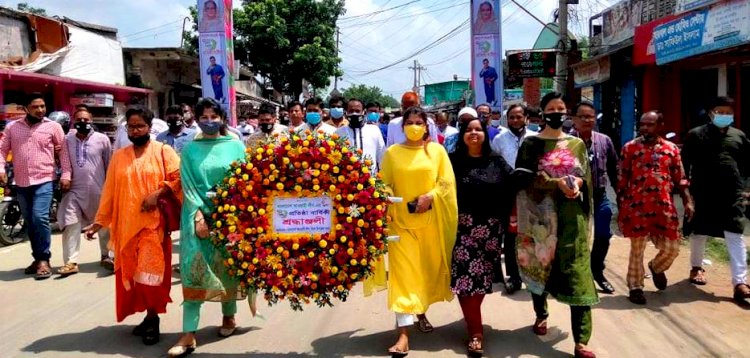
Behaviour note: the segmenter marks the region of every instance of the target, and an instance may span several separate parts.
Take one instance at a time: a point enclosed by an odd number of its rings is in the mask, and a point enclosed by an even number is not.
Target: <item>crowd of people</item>
[[[408,91],[402,98],[400,117],[385,120],[380,104],[334,97],[326,105],[318,98],[292,103],[281,111],[263,104],[254,118],[243,118],[238,128],[231,128],[221,104],[212,98],[200,99],[194,107],[187,105],[168,107],[161,122],[145,106],[129,106],[113,147],[106,136],[94,130],[91,112],[83,106],[74,112],[72,129],[66,136],[61,125],[44,117],[47,111],[42,95],[29,96],[26,118],[8,124],[0,141],[0,183],[6,184],[5,159],[11,151],[20,205],[31,242],[33,261],[24,271],[40,280],[51,276],[49,207],[58,163],[61,169],[60,186],[65,193],[58,211],[58,224],[63,232],[63,265],[57,272],[64,277],[78,272],[78,256],[82,231],[91,240],[98,232],[103,264],[115,271],[116,321],[145,310],[147,316],[132,332],[148,345],[159,342],[159,314],[165,314],[170,301],[172,244],[162,200],[181,200],[179,269],[183,295],[183,334],[167,354],[173,358],[194,352],[202,302],[222,302],[221,337],[228,337],[236,331],[236,302],[247,295],[222,263],[223,253],[210,242],[211,187],[220,182],[231,162],[243,159],[247,148],[305,131],[340,135],[370,159],[394,198],[389,208],[391,234],[399,239],[388,242],[388,309],[395,313],[398,340],[387,350],[392,357],[403,357],[409,353],[409,326],[424,332],[435,330],[426,315],[431,304],[457,298],[467,326],[469,356],[482,356],[484,339],[481,308],[484,297],[503,286],[509,295],[524,287],[531,293],[535,318],[531,329],[535,335],[547,335],[549,295],[570,307],[575,357],[596,357],[588,345],[593,330],[592,306],[599,302],[599,293],[611,294],[616,291],[604,274],[615,204],[621,233],[630,240],[630,257],[627,272],[628,299],[635,304],[646,304],[644,250],[650,240],[659,252],[647,265],[657,290],[668,288],[667,271],[679,253],[681,238],[691,235],[691,284],[704,285],[707,280],[702,264],[708,237],[725,237],[729,253],[735,300],[742,304],[750,297],[743,230],[747,178],[750,167],[750,143],[744,133],[732,126],[734,101],[719,97],[709,111],[711,121],[690,131],[681,148],[663,138],[663,115],[658,111],[646,111],[639,120],[639,136],[624,146],[619,154],[610,138],[594,129],[597,116],[595,105],[583,101],[570,109],[563,94],[553,92],[543,97],[540,110],[512,104],[506,111],[507,127],[499,126],[499,114],[486,104],[459,110],[455,128],[446,113],[429,113],[420,107],[418,94]],[[675,190],[681,197],[686,217],[680,220],[673,197]]]

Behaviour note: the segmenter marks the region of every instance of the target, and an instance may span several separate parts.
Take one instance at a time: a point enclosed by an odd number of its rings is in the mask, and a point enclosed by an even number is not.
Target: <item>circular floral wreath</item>
[[[302,304],[314,302],[319,306],[332,306],[332,297],[345,301],[355,283],[363,280],[373,273],[373,265],[386,251],[386,196],[384,183],[371,172],[372,161],[339,136],[307,132],[274,138],[256,147],[247,149],[245,161],[233,163],[226,177],[217,187],[214,199],[215,209],[212,215],[214,245],[227,248],[228,255],[224,261],[230,275],[237,277],[243,288],[263,293],[270,306],[287,298],[294,310],[302,310]],[[332,203],[330,232],[319,234],[278,234],[273,232],[273,199],[281,197],[311,197],[328,196]]]

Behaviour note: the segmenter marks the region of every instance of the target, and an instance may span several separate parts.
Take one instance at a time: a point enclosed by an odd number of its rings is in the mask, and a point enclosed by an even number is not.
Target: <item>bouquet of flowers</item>
[[[288,299],[293,309],[302,311],[302,305],[314,302],[319,306],[332,306],[332,297],[344,302],[353,286],[373,273],[373,266],[386,251],[387,196],[383,182],[371,172],[373,162],[336,135],[307,132],[278,137],[247,150],[245,161],[233,163],[225,179],[216,188],[215,209],[212,215],[214,244],[226,247],[228,254],[224,261],[230,274],[238,277],[243,288],[262,294],[271,306],[281,300]],[[313,197],[331,198],[331,230],[323,233],[278,233],[273,230],[273,201],[277,198],[308,198]]]

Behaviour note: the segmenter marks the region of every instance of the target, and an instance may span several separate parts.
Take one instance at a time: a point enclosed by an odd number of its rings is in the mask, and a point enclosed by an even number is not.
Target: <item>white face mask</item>
[[[496,128],[500,126],[501,122],[499,119],[495,119],[497,120],[491,120],[490,123],[491,126]]]

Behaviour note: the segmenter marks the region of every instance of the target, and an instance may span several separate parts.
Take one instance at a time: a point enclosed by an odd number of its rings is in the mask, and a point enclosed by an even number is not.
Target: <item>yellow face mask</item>
[[[404,127],[404,131],[407,138],[412,141],[419,141],[423,139],[426,132],[425,126],[419,125],[407,125]]]

